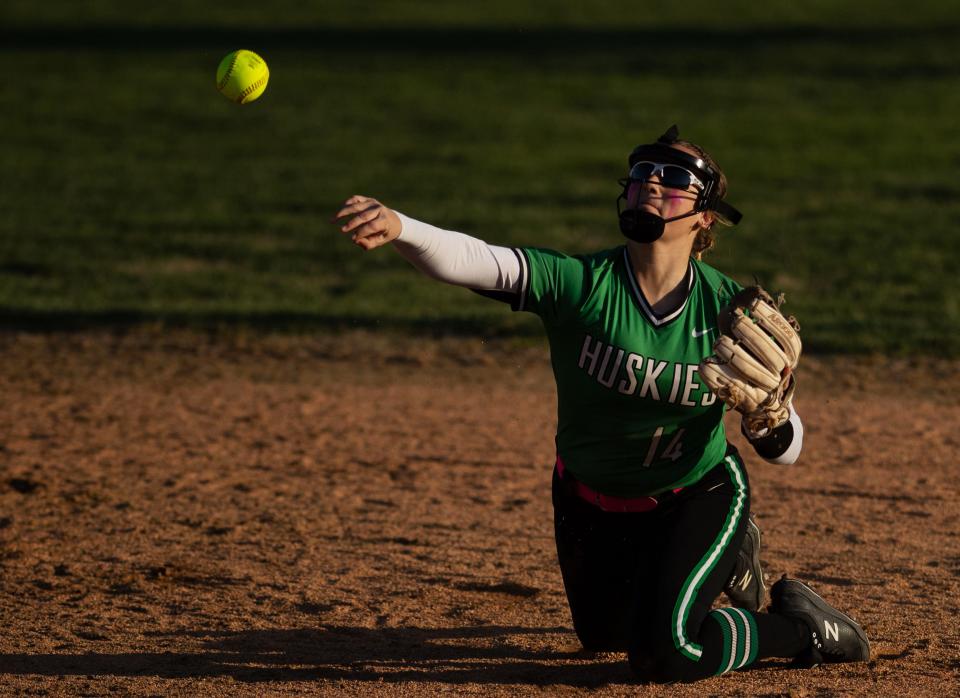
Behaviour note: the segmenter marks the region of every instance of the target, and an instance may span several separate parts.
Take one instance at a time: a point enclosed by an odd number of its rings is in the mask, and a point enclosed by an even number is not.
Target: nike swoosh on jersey
[[[709,333],[714,331],[714,328],[709,328],[698,332],[696,329],[692,330],[692,337],[697,338],[701,337]]]

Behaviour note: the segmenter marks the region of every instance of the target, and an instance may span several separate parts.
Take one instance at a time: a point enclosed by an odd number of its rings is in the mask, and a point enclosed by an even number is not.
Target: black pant
[[[627,650],[632,668],[642,679],[657,681],[690,681],[746,666],[765,656],[793,656],[803,650],[807,640],[794,622],[782,617],[730,608],[709,610],[732,571],[745,534],[750,505],[748,476],[737,451],[731,447],[725,458],[696,483],[667,498],[654,510],[641,513],[607,513],[578,497],[554,471],[553,496],[557,552],[575,630],[586,650]]]

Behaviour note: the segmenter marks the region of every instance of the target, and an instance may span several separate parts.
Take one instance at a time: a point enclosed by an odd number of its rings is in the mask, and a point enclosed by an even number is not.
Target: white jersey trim
[[[665,325],[680,315],[685,308],[689,300],[694,278],[693,264],[688,262],[687,281],[687,293],[682,304],[677,309],[670,313],[662,316],[657,314],[648,303],[637,283],[630,261],[627,246],[622,249],[626,268],[626,274],[629,279],[632,290],[643,313],[652,324],[657,327]]]

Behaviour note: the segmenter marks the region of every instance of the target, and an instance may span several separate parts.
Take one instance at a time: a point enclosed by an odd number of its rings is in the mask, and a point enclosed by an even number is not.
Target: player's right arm
[[[350,235],[354,243],[368,251],[393,241],[399,253],[425,274],[442,281],[472,289],[481,294],[510,304],[513,309],[536,313],[549,325],[561,324],[580,311],[590,286],[587,281],[588,269],[583,260],[547,249],[499,247],[461,233],[445,230],[414,220],[388,208],[374,199],[358,195],[347,200],[333,219],[344,221],[340,231]]]
[[[341,227],[342,233],[350,235],[354,243],[366,250],[371,250],[391,242],[401,255],[422,272],[440,281],[481,291],[503,291],[515,294],[520,287],[522,271],[519,253],[510,248],[494,246],[462,233],[444,230],[405,216],[368,197],[354,196],[347,200],[334,220],[348,219]]]

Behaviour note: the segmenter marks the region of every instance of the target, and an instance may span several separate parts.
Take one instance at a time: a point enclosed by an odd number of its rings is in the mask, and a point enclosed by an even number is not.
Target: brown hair
[[[715,243],[714,225],[718,222],[726,224],[720,217],[713,215],[711,223],[707,226],[699,229],[692,246],[691,255],[697,259],[701,258],[704,253],[714,247]],[[727,192],[727,178],[712,156],[697,144],[683,140],[679,140],[671,145],[683,146],[692,150],[707,163],[718,173],[717,192],[720,199],[724,198]]]

